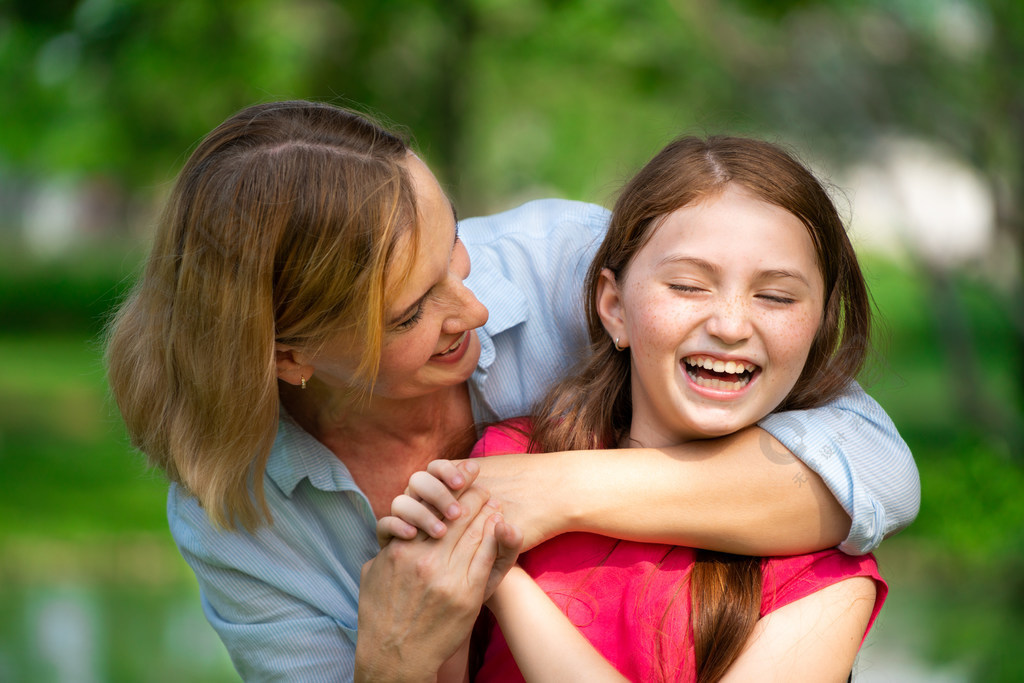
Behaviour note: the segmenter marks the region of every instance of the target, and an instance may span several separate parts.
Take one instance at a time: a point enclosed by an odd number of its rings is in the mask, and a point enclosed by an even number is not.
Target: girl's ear
[[[302,352],[294,347],[275,343],[275,358],[278,378],[286,382],[300,387],[313,376],[314,368]]]
[[[620,290],[617,281],[616,276],[609,268],[603,268],[596,289],[596,309],[605,329],[618,347],[625,348],[630,344],[626,327],[626,316]]]

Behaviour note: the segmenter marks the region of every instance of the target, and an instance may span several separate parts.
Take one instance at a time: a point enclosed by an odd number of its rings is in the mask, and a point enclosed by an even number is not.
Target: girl
[[[614,210],[609,231],[588,272],[585,296],[592,351],[579,370],[550,391],[532,418],[488,428],[473,454],[667,446],[729,434],[754,423],[773,411],[813,408],[830,399],[854,377],[862,364],[869,330],[869,300],[857,259],[825,188],[803,166],[775,146],[756,140],[720,137],[707,140],[686,137],[665,147],[627,186]],[[887,590],[872,556],[851,557],[835,550],[788,557],[749,558],[671,546],[618,540],[574,532],[555,538],[520,556],[521,566],[536,582],[513,570],[488,603],[497,620],[486,645],[478,681],[521,680],[516,664],[528,680],[697,680],[845,680],[867,629],[879,611]],[[412,497],[428,498],[422,487],[411,486]]]

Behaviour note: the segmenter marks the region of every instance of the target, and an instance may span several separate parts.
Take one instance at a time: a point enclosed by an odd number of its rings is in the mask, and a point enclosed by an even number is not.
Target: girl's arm
[[[524,678],[532,683],[554,682],[559,683],[569,680],[584,680],[599,683],[620,683],[626,681],[610,663],[602,657],[533,580],[520,567],[514,567],[507,575],[487,604],[496,617],[506,640]]]
[[[721,680],[725,683],[755,680],[784,683],[806,681],[847,681],[860,647],[875,603],[876,587],[872,578],[859,576],[840,581],[768,614],[759,621],[746,647]]]

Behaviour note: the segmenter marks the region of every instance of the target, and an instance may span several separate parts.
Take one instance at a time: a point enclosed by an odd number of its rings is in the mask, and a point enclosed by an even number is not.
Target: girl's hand
[[[377,539],[383,549],[392,539],[413,540],[421,532],[434,539],[440,539],[448,531],[446,522],[458,519],[464,513],[458,499],[474,482],[479,472],[479,466],[472,460],[453,461],[449,460],[435,460],[428,464],[427,471],[414,472],[404,493],[393,500],[390,515],[380,519],[377,524]]]

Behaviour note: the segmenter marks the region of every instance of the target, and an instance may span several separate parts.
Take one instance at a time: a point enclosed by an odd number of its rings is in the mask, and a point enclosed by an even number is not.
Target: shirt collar
[[[302,479],[308,479],[315,488],[325,491],[359,490],[346,466],[326,447],[296,423],[281,406],[277,434],[267,464],[267,475],[288,498]]]
[[[493,337],[526,321],[529,309],[526,298],[519,286],[503,275],[500,264],[493,257],[489,250],[482,247],[472,248],[467,244],[470,254],[472,268],[470,274],[465,280],[465,284],[488,309],[489,315],[487,323],[477,331],[481,344],[481,354],[477,367],[486,370],[495,360]]]

